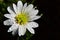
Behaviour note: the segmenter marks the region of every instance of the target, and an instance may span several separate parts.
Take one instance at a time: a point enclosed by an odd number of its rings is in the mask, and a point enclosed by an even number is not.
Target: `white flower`
[[[13,9],[12,11],[10,7],[7,8],[7,9],[10,14],[5,14],[4,16],[10,19],[4,21],[4,25],[13,25],[9,28],[8,32],[12,32],[13,36],[17,31],[18,33],[18,35],[21,36],[25,34],[26,30],[26,29],[33,34],[35,34],[35,32],[33,28],[34,28],[38,27],[38,24],[36,22],[32,22],[35,20],[41,18],[42,14],[41,16],[37,16],[38,10],[34,8],[33,9],[33,4],[31,4],[27,6],[27,4],[26,2],[23,6],[23,3],[20,1],[18,1],[16,6],[13,2]]]

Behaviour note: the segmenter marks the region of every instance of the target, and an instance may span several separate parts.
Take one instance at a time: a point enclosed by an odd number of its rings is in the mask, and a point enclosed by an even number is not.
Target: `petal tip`
[[[43,14],[39,15],[42,16],[43,16]]]
[[[10,30],[6,31],[9,32],[10,32]]]
[[[35,32],[32,32],[32,34],[35,34]]]
[[[21,36],[21,34],[18,35]]]
[[[22,3],[22,1],[18,1],[18,3]]]

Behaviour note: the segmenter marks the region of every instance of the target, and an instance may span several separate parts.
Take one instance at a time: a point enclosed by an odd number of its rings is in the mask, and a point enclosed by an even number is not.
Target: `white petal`
[[[16,14],[17,12],[17,7],[13,2],[13,7]]]
[[[31,5],[28,5],[27,9],[28,7],[28,10],[31,10],[33,8],[33,4],[29,4]]]
[[[39,26],[38,23],[34,22],[29,22],[28,25],[33,28],[35,28]]]
[[[26,7],[27,7],[27,3],[25,3],[23,7],[22,12],[24,12]]]
[[[4,21],[4,25],[12,25],[14,23],[9,19]]]
[[[29,4],[27,8],[26,6],[25,12],[29,13],[33,7],[33,4],[30,4],[30,6]]]
[[[19,28],[19,36],[24,35],[26,31],[26,28],[25,27],[20,25]]]
[[[27,3],[25,3],[23,7],[26,8],[27,7]]]
[[[18,13],[21,12],[23,5],[24,4],[20,1],[18,1],[17,5]]]
[[[15,14],[11,9],[10,7],[7,7],[8,12],[11,14]]]
[[[9,18],[13,18],[14,16],[15,15],[8,14],[4,14],[5,17]]]
[[[12,35],[18,34],[17,33],[17,29],[13,31],[12,30]]]
[[[32,17],[32,15],[29,20],[29,21],[33,21],[38,19],[42,17],[40,16],[36,16]]]
[[[19,27],[18,31],[18,35],[21,36],[21,32]]]
[[[23,35],[21,33],[21,28],[20,27],[22,26],[19,26],[18,33],[19,36]]]
[[[26,27],[30,33],[31,32],[33,34],[35,34],[35,32],[33,28],[32,29],[31,25],[28,24]]]
[[[29,13],[30,16],[36,16],[37,15],[39,11],[38,10],[32,9]]]
[[[11,14],[4,14],[4,16],[8,18],[12,18]]]
[[[10,32],[15,30],[19,27],[18,26],[17,24],[13,24],[9,29],[8,32]]]

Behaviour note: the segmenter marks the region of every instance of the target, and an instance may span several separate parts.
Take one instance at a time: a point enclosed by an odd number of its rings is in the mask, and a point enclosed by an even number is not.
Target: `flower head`
[[[16,6],[13,2],[13,10],[9,7],[7,7],[7,9],[10,14],[5,14],[3,15],[9,19],[4,21],[4,25],[11,25],[11,26],[8,31],[8,32],[12,32],[12,34],[16,34],[14,33],[18,32],[18,35],[21,36],[25,34],[26,30],[26,29],[33,34],[35,34],[35,32],[33,28],[34,28],[38,27],[38,23],[34,22],[34,20],[36,20],[40,18],[41,18],[42,14],[41,16],[37,16],[38,10],[34,8],[33,9],[33,4],[29,4],[28,7],[26,2],[23,6],[23,3],[20,1],[18,1]]]

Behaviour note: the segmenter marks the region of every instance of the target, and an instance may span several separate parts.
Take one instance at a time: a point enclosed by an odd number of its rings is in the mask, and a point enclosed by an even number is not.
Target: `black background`
[[[53,0],[55,1],[51,0],[50,1],[48,0],[38,0],[34,1],[37,2],[33,4],[38,6],[37,7],[39,10],[40,11],[38,15],[42,13],[43,13],[43,16],[39,19],[35,21],[38,23],[39,23],[39,27],[35,29],[35,33],[36,31],[35,35],[30,39],[33,40],[59,40],[60,38],[60,29],[59,31],[60,27],[60,0]],[[3,21],[2,23],[0,23],[1,24],[0,27],[0,40],[16,40],[16,37],[15,36],[11,36],[13,35],[7,32],[7,31],[9,27],[3,25]],[[1,9],[0,8],[0,10],[1,10]]]

